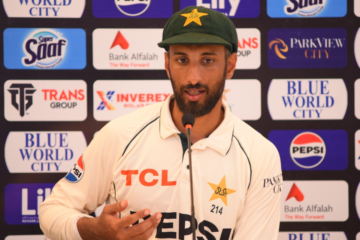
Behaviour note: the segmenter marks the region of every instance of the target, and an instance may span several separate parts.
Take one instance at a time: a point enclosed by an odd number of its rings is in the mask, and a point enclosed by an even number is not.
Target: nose
[[[198,63],[194,62],[192,62],[189,67],[189,70],[187,75],[188,79],[187,79],[189,83],[193,84],[194,85],[198,83],[201,79],[200,67]]]

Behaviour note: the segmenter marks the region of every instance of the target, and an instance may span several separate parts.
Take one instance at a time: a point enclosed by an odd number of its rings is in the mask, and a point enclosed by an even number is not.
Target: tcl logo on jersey
[[[4,85],[5,118],[9,121],[82,121],[86,119],[87,115],[87,89],[86,82],[82,80],[7,80]]]
[[[348,100],[348,93],[343,79],[273,79],[270,84],[268,92],[268,106],[271,117],[275,120],[302,120],[343,119],[347,110]]]
[[[313,222],[317,221],[321,222],[332,221],[347,221],[349,213],[348,198],[348,184],[344,181],[284,181],[281,198],[282,205],[281,210],[281,221],[286,222]]]
[[[43,235],[10,235],[6,237],[5,240],[52,240]]]
[[[35,69],[42,70],[65,69],[83,69],[86,65],[86,50],[85,31],[82,29],[43,29],[21,28],[9,28],[4,31],[4,64],[7,69]]]
[[[244,29],[240,28],[236,29],[238,37],[238,50],[237,54],[238,58],[237,60],[236,69],[255,69],[259,68],[261,64],[260,37],[260,31],[254,28]]]
[[[357,79],[354,84],[354,107],[355,109],[354,108],[355,115],[357,119],[360,119],[360,79]]]
[[[205,0],[180,0],[180,7],[181,9],[185,8],[189,6],[200,6],[216,10],[222,13],[231,18],[255,18],[259,16],[260,12],[260,0],[211,0],[213,1]]]
[[[280,156],[282,168],[284,170],[345,170],[348,165],[348,139],[347,132],[343,130],[274,130],[269,133],[268,138],[278,149]]]
[[[326,232],[279,232],[278,239],[279,240],[347,240],[347,238],[344,232],[335,232],[330,231]]]
[[[341,28],[304,28],[286,29],[283,28],[279,29],[270,29],[268,32],[268,63],[269,67],[277,69],[278,68],[344,68],[347,64],[347,33],[345,29]]]
[[[258,120],[261,116],[261,84],[259,80],[253,79],[230,79],[225,82],[225,88],[223,94],[223,98],[227,103],[230,109],[234,115],[243,120]]]
[[[123,175],[123,179],[121,180],[124,180],[125,186],[132,186],[133,182],[133,181],[140,182],[141,185],[148,187],[150,187],[158,184],[162,186],[174,186],[176,185],[176,181],[170,181],[169,178],[168,174],[168,170],[161,170],[160,174],[157,170],[156,170],[154,169],[145,169],[140,171],[138,170],[122,170],[121,173]],[[137,184],[139,183],[135,183],[133,184]],[[132,180],[135,179],[137,180]]]
[[[358,170],[360,170],[360,130],[357,130],[355,134],[355,165]]]
[[[52,187],[56,184],[48,183],[38,183],[34,184],[28,183],[26,184],[10,184],[6,185],[5,190],[5,219],[6,223],[10,225],[27,224],[39,224],[39,216],[38,218],[39,208],[40,204],[50,195]]]
[[[164,101],[173,91],[169,80],[99,80],[94,83],[94,102],[93,106],[94,118],[98,121],[108,121],[132,112],[138,109],[151,104]]]
[[[275,18],[296,18],[321,17],[344,17],[347,12],[347,5],[346,1],[326,0],[286,0],[288,1],[280,0],[269,0],[267,3],[267,12],[270,17]]]
[[[354,0],[354,12],[357,17],[360,17],[360,2],[358,0]]]
[[[109,69],[113,70],[134,69],[140,70],[151,69],[164,69],[164,50],[158,47],[157,43],[161,41],[162,37],[162,29],[95,29],[93,33],[93,64],[96,69]],[[144,41],[144,36],[146,36],[146,41]]]
[[[74,164],[76,160],[86,148],[87,144],[83,133],[78,131],[70,131],[68,132],[10,132],[6,140],[5,147],[5,159],[7,167],[10,173],[38,173],[61,172],[68,172],[69,170]]]
[[[106,0],[108,1],[100,0],[93,0],[92,3],[94,16],[98,18],[169,18],[173,13],[173,1],[153,0]]]
[[[79,18],[82,16],[85,6],[85,0],[45,0],[41,1],[27,0],[4,0],[3,3],[6,13],[8,17],[38,18]]]

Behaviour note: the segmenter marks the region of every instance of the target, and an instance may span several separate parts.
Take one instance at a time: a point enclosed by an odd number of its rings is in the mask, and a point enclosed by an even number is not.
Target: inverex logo
[[[272,119],[277,120],[304,120],[343,119],[347,110],[348,100],[348,93],[343,79],[273,79],[270,84],[268,92],[268,107]]]
[[[278,239],[279,240],[330,240],[334,239],[339,240],[347,240],[347,238],[344,232],[338,232],[328,231],[326,232],[279,232]]]
[[[355,146],[355,166],[359,171],[360,169],[360,130],[357,130],[355,134],[355,144],[354,142]]]
[[[93,12],[93,16],[100,18],[169,18],[173,13],[173,1],[153,0],[131,0],[133,1],[125,0],[109,0],[105,1],[101,0],[92,0]]]
[[[79,18],[82,16],[85,6],[85,0],[3,0],[5,11],[8,17],[33,18]]]
[[[326,0],[267,0],[267,12],[270,17],[275,18],[297,18],[306,17],[304,18],[313,17],[344,17],[347,12],[347,5],[346,1]]]
[[[274,130],[269,133],[268,138],[277,148],[280,154],[282,169],[285,170],[345,170],[348,165],[348,139],[347,132],[343,130]]]
[[[210,1],[206,0],[180,0],[180,7],[181,9],[185,8],[189,6],[200,6],[216,10],[222,13],[231,18],[255,18],[259,16],[260,12],[260,0],[214,0]]]
[[[85,31],[81,29],[44,29],[22,28],[9,28],[4,31],[4,64],[7,69],[33,69],[46,70],[53,69],[83,69],[86,65],[86,50]]]
[[[360,119],[360,79],[357,79],[354,84],[354,109],[355,107],[354,112],[357,119]]]
[[[268,32],[268,65],[272,68],[344,68],[347,64],[347,33],[345,29],[341,28],[296,28],[292,29],[270,29]]]
[[[38,173],[61,172],[68,172],[76,162],[86,148],[87,144],[83,133],[78,131],[58,132],[10,132],[6,140],[5,147],[5,159],[8,170],[11,173]]]
[[[349,215],[348,196],[348,184],[344,181],[284,181],[281,198],[281,213],[280,220],[284,222],[316,222],[339,221],[346,221]]]
[[[51,190],[55,184],[51,183],[38,183],[34,184],[28,183],[26,184],[10,184],[6,185],[5,190],[5,219],[6,223],[10,225],[27,224],[39,224],[39,216],[38,218],[39,208],[40,204],[51,194]]]
[[[244,29],[246,28],[239,28],[236,29],[238,37],[238,50],[237,54],[238,58],[237,60],[236,69],[256,69],[260,67],[261,63],[261,59],[260,42],[261,42],[260,35],[260,31],[255,28]]]
[[[152,69],[164,69],[164,49],[158,47],[156,43],[161,42],[162,36],[162,29],[95,29],[93,33],[93,64],[96,69],[106,69],[113,70],[134,69],[141,70]],[[146,37],[146,41],[144,41],[144,37]]]
[[[9,121],[82,121],[86,119],[87,115],[87,86],[85,81],[81,80],[7,80],[4,85],[5,118]]]
[[[258,120],[261,116],[261,84],[259,80],[253,79],[232,79],[230,80],[226,80],[225,84],[225,88],[223,94],[223,98],[227,103],[230,109],[234,115],[243,120]]]
[[[93,89],[94,89],[93,96],[94,96],[93,105],[94,118],[98,121],[108,121],[132,112],[138,109],[151,104],[164,101],[173,91],[169,80],[99,80],[95,81]]]

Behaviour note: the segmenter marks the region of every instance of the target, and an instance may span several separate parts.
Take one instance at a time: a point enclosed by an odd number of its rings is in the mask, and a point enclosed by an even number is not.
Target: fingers
[[[123,200],[123,201],[112,204],[106,205],[105,206],[103,210],[104,213],[111,214],[117,213],[122,211],[126,208],[128,204],[127,200]]]
[[[150,210],[148,209],[143,209],[145,210],[141,210],[137,212],[126,217],[122,218],[123,219],[123,223],[127,225],[127,226],[132,224],[139,220],[140,219],[141,219],[149,215],[150,214]]]
[[[133,226],[128,228],[127,230],[131,236],[135,236],[141,234],[145,234],[146,236],[146,232],[150,232],[150,235],[160,222],[161,220],[162,215],[159,213],[155,213],[154,215],[142,222]]]

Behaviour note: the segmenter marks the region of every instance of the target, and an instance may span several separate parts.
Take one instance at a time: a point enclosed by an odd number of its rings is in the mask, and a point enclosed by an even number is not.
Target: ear
[[[170,79],[170,75],[169,62],[169,53],[167,52],[164,53],[165,63],[165,69],[167,73],[168,78]]]
[[[234,73],[236,67],[237,57],[237,53],[232,53],[228,59],[227,62],[226,79],[231,79]]]

